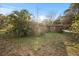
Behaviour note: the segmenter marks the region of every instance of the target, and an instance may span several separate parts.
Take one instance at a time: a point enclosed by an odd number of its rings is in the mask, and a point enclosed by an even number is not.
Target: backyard
[[[65,4],[59,3],[54,3],[56,4],[50,3],[51,4],[47,3],[43,4],[44,3],[38,3],[40,4],[34,3],[35,4],[27,3],[29,4],[25,3],[26,4],[22,3],[18,4],[17,2],[17,4],[13,3],[9,4],[10,3],[1,3],[2,7],[0,7],[0,38],[0,56],[79,56],[79,3],[63,3]],[[65,6],[67,7],[64,7]]]
[[[53,55],[54,57],[54,55],[57,56],[57,55],[60,56],[64,55],[62,56],[73,55],[79,55],[78,51],[79,47],[79,44],[72,45],[76,42],[71,43],[71,41],[68,41],[71,39],[69,35],[67,36],[66,34],[62,33],[46,33],[43,35],[37,36],[33,37],[35,36],[31,37],[33,36],[29,37],[16,38],[6,39],[0,39],[0,46],[1,44],[0,49],[0,55],[18,55],[25,56],[23,55],[28,56],[32,55],[31,56],[35,55],[46,56],[46,55],[49,56],[47,55],[51,56]]]

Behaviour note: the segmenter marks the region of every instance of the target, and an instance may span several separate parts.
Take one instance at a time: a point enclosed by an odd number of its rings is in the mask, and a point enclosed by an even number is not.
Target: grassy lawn
[[[28,45],[33,46],[31,47],[35,50],[37,50],[44,44],[50,45],[48,46],[51,47],[49,46],[54,47],[54,44],[58,43],[59,42],[63,42],[64,36],[63,38],[62,34],[58,33],[47,33],[44,35],[33,37],[31,37],[19,38],[19,43],[23,45]],[[59,46],[59,43],[58,45],[59,47],[63,47],[64,46]],[[56,44],[55,46],[56,47]]]
[[[17,42],[15,43],[18,47],[18,49],[19,53],[17,54],[24,55],[67,55],[67,53],[63,40],[64,42],[64,35],[61,33],[45,33],[44,35],[36,36],[26,37],[14,39],[10,39]]]
[[[71,43],[68,41],[66,41],[70,38],[63,33],[46,33],[43,35],[38,36],[34,36],[26,37],[19,38],[3,39],[6,40],[6,43],[4,40],[4,43],[2,43],[4,45],[1,45],[5,47],[5,48],[3,52],[2,51],[2,55],[46,55],[44,56],[49,55],[62,55],[60,56],[65,55],[67,55],[73,52],[71,46],[66,45]],[[1,51],[1,47],[0,45],[0,49]],[[2,42],[3,42],[3,40],[2,38]],[[77,45],[78,47],[78,44]],[[78,53],[78,50],[77,51]],[[6,52],[7,51],[9,52]],[[4,53],[5,52],[7,53]]]

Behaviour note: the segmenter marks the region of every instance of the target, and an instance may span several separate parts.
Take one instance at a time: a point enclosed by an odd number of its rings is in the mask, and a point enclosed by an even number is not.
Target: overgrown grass
[[[77,55],[79,56],[79,35],[74,33],[65,33],[65,34],[68,39],[66,39],[65,43],[67,51],[68,51],[68,55],[78,56]]]
[[[37,49],[41,48],[42,45],[48,45],[50,47],[56,47],[54,48],[59,47],[64,47],[64,45],[62,43],[64,39],[64,36],[60,33],[46,33],[43,35],[38,36],[34,36],[26,37],[18,38],[18,39],[17,43],[18,41],[20,45],[25,46],[27,45],[31,46],[33,50],[39,50]],[[16,40],[17,40],[17,39],[16,38]]]
[[[19,48],[19,49],[22,48],[26,47],[26,48],[30,47],[32,51],[33,50],[35,52],[36,52],[40,49],[42,49],[40,48],[45,49],[51,48],[52,50],[50,50],[50,53],[53,49],[55,49],[62,50],[62,49],[66,50],[67,48],[68,53],[70,53],[74,52],[75,54],[74,48],[75,46],[76,49],[75,50],[78,51],[79,47],[78,48],[79,44],[77,44],[73,46],[67,46],[67,44],[69,44],[73,45],[74,44],[70,41],[67,40],[71,40],[72,39],[70,34],[63,33],[59,33],[49,32],[50,33],[46,33],[42,35],[36,36],[20,37],[15,38],[11,38],[9,39],[8,37],[8,40],[10,40],[16,44]],[[65,44],[64,43],[64,42],[68,42]],[[43,47],[45,48],[41,48]],[[69,37],[69,35],[70,35],[70,36]],[[65,41],[65,40],[66,40],[66,41]]]

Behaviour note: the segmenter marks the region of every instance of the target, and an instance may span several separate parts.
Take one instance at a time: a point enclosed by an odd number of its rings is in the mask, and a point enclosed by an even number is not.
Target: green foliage
[[[27,35],[27,33],[29,29],[28,30],[29,25],[30,17],[31,16],[29,12],[25,10],[20,10],[22,11],[14,11],[13,14],[8,15],[11,17],[10,22],[14,27],[13,26],[13,31],[16,35],[17,36],[22,36]]]
[[[75,21],[71,26],[71,30],[74,32],[79,33],[79,20],[75,20]]]
[[[65,16],[64,15],[63,20],[64,22],[62,23],[69,25],[69,29],[74,32],[79,33],[79,3],[72,3],[69,8],[70,9],[68,9],[64,12]]]
[[[74,15],[74,19],[72,24],[71,27],[70,27],[73,32],[79,33],[79,4],[78,3],[76,4],[71,4],[70,9],[71,10],[72,10]]]

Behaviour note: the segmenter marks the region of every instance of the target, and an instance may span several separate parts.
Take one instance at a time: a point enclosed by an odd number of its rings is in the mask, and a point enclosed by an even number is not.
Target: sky
[[[25,9],[28,10],[30,13],[33,14],[34,16],[37,16],[37,12],[38,12],[38,15],[41,19],[44,19],[46,15],[50,14],[51,13],[57,16],[56,17],[63,14],[65,10],[69,8],[70,4],[69,3],[0,3],[0,13],[3,13],[3,14],[10,14],[10,13],[15,10],[21,10],[21,9]],[[39,10],[37,11],[37,10]]]

